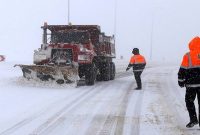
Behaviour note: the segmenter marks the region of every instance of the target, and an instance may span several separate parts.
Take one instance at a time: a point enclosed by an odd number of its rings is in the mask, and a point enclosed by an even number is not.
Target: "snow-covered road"
[[[177,84],[177,75],[178,65],[164,64],[165,65],[155,64],[149,65],[142,74],[143,90],[133,90],[136,86],[132,72],[124,72],[126,65],[122,62],[117,62],[118,73],[114,81],[102,82],[98,82],[93,86],[80,86],[76,89],[71,85],[59,85],[47,82],[45,83],[32,81],[28,81],[21,77],[21,71],[17,68],[13,68],[14,63],[8,63],[4,62],[0,64],[0,135],[199,135],[200,129],[197,125],[191,129],[185,128],[185,125],[189,120],[184,100],[185,89],[179,88]]]

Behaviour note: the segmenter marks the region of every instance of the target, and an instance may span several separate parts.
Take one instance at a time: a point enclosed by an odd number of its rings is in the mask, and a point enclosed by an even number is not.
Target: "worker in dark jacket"
[[[140,55],[139,50],[138,48],[134,48],[132,52],[134,54],[131,58],[128,66],[126,70],[127,72],[132,66],[133,70],[133,71],[137,85],[137,88],[134,89],[138,90],[142,89],[141,75],[143,71],[144,67],[145,69],[146,62],[144,56]]]
[[[178,83],[180,87],[186,87],[186,91],[185,98],[186,106],[189,114],[190,120],[190,122],[185,126],[188,128],[190,128],[199,123],[198,122],[195,106],[194,101],[197,95],[198,100],[198,104],[200,104],[200,39],[199,37],[195,37],[189,44],[189,46],[190,52],[186,53],[183,57],[183,58],[178,74]]]

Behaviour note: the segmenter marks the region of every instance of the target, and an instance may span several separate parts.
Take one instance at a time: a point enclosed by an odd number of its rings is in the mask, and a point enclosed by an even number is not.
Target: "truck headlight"
[[[88,55],[78,55],[78,60],[85,61],[86,60],[90,60],[90,56]]]
[[[42,60],[46,60],[47,58],[47,56],[46,55],[36,54],[34,56],[34,61],[37,62],[41,62]]]

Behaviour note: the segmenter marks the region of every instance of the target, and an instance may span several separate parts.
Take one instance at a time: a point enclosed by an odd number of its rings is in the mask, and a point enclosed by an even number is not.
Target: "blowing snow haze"
[[[101,26],[102,30],[108,35],[114,34],[116,30],[116,46],[117,58],[124,56],[127,60],[131,56],[131,52],[134,47],[140,48],[140,52],[149,60],[152,46],[152,60],[157,61],[180,61],[183,55],[188,49],[188,42],[195,36],[199,36],[200,25],[199,10],[200,0],[175,0],[108,0],[70,0],[70,21],[73,24],[96,24]],[[0,0],[0,14],[1,18],[0,27],[0,39],[1,43],[0,48],[0,54],[6,55],[8,61],[28,61],[32,62],[33,52],[35,49],[39,48],[42,42],[42,30],[40,27],[45,21],[49,24],[67,24],[68,20],[68,0],[4,0]],[[116,8],[116,29],[114,28],[115,20],[115,6]]]

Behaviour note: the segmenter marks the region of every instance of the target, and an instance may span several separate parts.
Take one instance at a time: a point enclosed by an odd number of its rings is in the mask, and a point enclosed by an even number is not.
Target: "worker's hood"
[[[191,51],[200,50],[200,38],[198,37],[193,38],[190,42],[189,45],[190,52]]]

